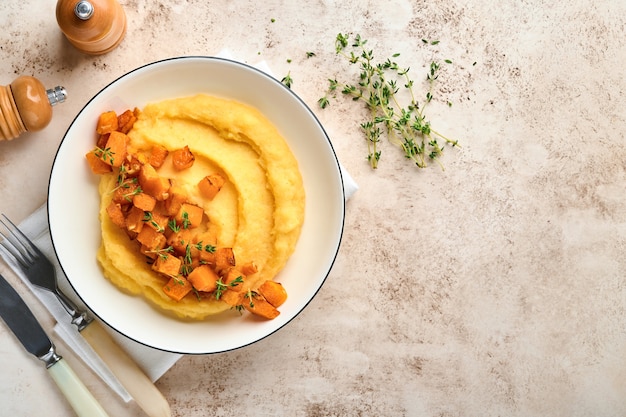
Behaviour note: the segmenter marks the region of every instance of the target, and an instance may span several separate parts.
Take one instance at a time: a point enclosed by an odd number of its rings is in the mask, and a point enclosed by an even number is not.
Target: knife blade
[[[49,373],[78,416],[83,417],[109,417],[106,412],[89,391],[64,359],[56,353],[55,347],[24,301],[12,286],[0,274],[0,317],[28,352],[44,362]]]

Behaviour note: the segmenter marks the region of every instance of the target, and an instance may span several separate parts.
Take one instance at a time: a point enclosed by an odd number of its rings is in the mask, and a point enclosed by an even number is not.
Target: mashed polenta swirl
[[[147,150],[157,143],[172,151],[188,145],[196,158],[194,165],[183,172],[177,172],[167,163],[160,168],[160,174],[173,180],[179,186],[183,187],[197,204],[201,205],[217,233],[218,246],[232,247],[238,264],[252,261],[258,266],[258,272],[247,277],[246,285],[253,289],[266,280],[271,279],[282,269],[295,248],[304,219],[305,196],[298,164],[287,144],[273,125],[257,110],[241,103],[205,95],[173,99],[147,105],[141,112],[133,128],[128,134],[131,140],[130,146],[138,150]],[[99,189],[101,196],[100,216],[102,225],[102,243],[97,257],[106,277],[119,287],[133,294],[140,294],[162,309],[180,317],[199,320],[228,309],[229,305],[212,297],[199,300],[192,295],[178,302],[172,300],[162,292],[163,278],[151,270],[144,257],[132,245],[125,232],[113,224],[106,214],[117,179],[114,174],[102,176]],[[197,190],[197,183],[202,177],[215,172],[220,173],[226,180],[224,187],[212,201],[205,201]]]

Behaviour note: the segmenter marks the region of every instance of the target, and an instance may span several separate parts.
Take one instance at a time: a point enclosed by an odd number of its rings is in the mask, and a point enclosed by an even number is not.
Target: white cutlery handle
[[[48,368],[49,373],[68,401],[76,413],[80,417],[108,417],[108,415],[102,407],[88,390],[64,359],[61,359]]]
[[[150,417],[171,417],[171,410],[169,404],[162,394],[153,383],[130,357],[115,342],[105,330],[98,322],[94,321],[81,331],[81,334],[101,358],[143,411]]]

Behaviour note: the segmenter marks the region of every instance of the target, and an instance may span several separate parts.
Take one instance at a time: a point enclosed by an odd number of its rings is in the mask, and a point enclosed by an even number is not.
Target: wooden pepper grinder
[[[39,80],[31,76],[20,76],[9,85],[0,87],[0,141],[13,139],[27,131],[38,131],[47,126],[52,117],[52,106],[65,101],[67,96],[65,89],[59,86],[46,90]]]
[[[100,55],[109,52],[120,44],[126,32],[126,15],[121,5],[115,0],[58,0],[56,8],[56,16],[59,27],[71,44],[84,53],[92,55]]]

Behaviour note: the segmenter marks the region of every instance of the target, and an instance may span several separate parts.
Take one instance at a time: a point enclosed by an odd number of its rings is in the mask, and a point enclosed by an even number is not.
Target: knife
[[[64,359],[56,353],[55,348],[53,344],[21,297],[2,275],[0,275],[0,316],[5,323],[25,348],[29,352],[45,363],[47,370],[78,416],[83,417],[108,417],[107,413],[92,395]]]

